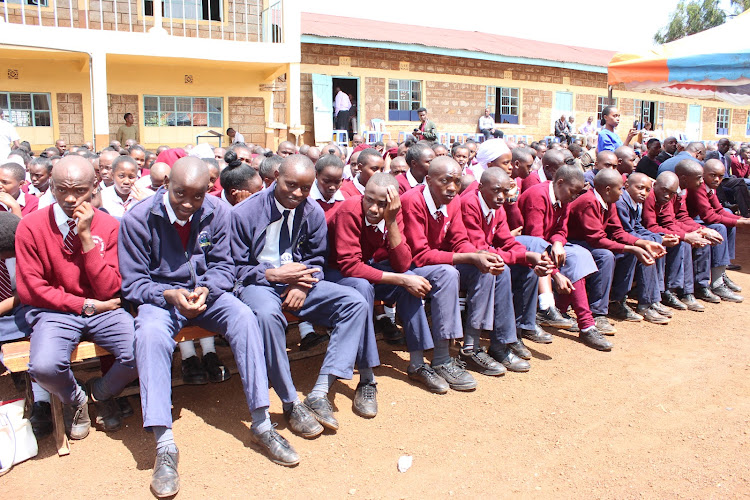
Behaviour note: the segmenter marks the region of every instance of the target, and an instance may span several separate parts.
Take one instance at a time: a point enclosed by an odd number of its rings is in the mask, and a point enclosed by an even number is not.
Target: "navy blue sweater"
[[[165,188],[160,188],[155,195],[139,202],[121,220],[118,246],[124,298],[136,304],[153,304],[164,308],[168,307],[163,294],[168,289],[205,287],[210,290],[205,303],[211,304],[224,293],[233,289],[234,267],[231,258],[231,241],[228,232],[230,228],[230,208],[216,197],[206,196],[200,209],[193,215],[187,249],[184,249],[176,228],[170,223],[163,200]]]

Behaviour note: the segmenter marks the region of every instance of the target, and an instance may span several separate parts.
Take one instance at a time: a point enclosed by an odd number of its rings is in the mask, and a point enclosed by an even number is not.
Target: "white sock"
[[[185,360],[193,356],[196,356],[196,352],[193,340],[188,341],[183,341],[178,344],[181,355],[182,360]]]
[[[314,329],[312,324],[308,322],[302,322],[298,324],[301,339],[303,339],[308,335],[314,332]]]
[[[711,267],[711,287],[713,288],[718,287],[724,284],[723,278],[723,274],[725,271],[726,266]]]
[[[204,355],[212,352],[214,353],[216,352],[215,345],[215,339],[212,335],[212,337],[206,337],[199,340],[203,356]]]
[[[50,403],[50,393],[43,388],[36,382],[32,380],[32,390],[34,402],[45,402]]]
[[[555,305],[554,294],[551,292],[546,292],[539,294],[539,310],[547,310]]]
[[[396,311],[395,307],[384,306],[385,313],[388,318],[392,320],[395,320],[395,311]]]

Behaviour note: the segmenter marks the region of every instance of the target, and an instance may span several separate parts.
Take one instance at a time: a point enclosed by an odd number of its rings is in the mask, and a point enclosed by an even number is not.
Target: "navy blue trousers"
[[[700,258],[706,258],[709,254],[705,248],[693,250],[690,244],[681,241],[680,244],[673,247],[667,248],[667,254],[664,259],[665,261],[665,274],[666,288],[670,290],[678,289],[682,289],[684,294],[694,294],[693,264],[693,256],[694,252],[698,252]]]
[[[433,287],[428,296],[431,300],[432,335],[434,340],[446,340],[463,337],[459,304],[459,297],[460,279],[459,272],[453,265],[431,265],[420,267],[413,267],[411,271],[427,279]],[[467,295],[467,309],[469,306],[469,299]],[[478,307],[473,303],[470,307]]]
[[[609,250],[592,248],[586,243],[582,241],[572,242],[589,250],[598,268],[597,272],[587,277],[586,283],[592,315],[607,315],[610,301],[623,301],[632,285],[637,260],[634,254],[626,253],[615,254]]]

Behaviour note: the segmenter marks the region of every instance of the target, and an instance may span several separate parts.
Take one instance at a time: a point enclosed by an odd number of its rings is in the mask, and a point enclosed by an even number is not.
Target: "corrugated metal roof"
[[[596,66],[606,68],[615,53],[614,51],[572,46],[511,37],[494,34],[410,25],[356,18],[310,13],[302,13],[302,34],[323,37],[402,44],[411,44],[455,50],[464,50],[501,56],[543,60]]]

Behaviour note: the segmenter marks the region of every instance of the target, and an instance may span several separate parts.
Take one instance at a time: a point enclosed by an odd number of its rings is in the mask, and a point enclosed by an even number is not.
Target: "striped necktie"
[[[6,264],[4,260],[0,260],[0,301],[3,301],[13,296],[13,293],[9,271]]]
[[[68,253],[73,254],[74,244],[77,235],[73,232],[76,227],[76,222],[72,219],[68,219],[67,223],[69,230],[64,240],[64,247]]]

